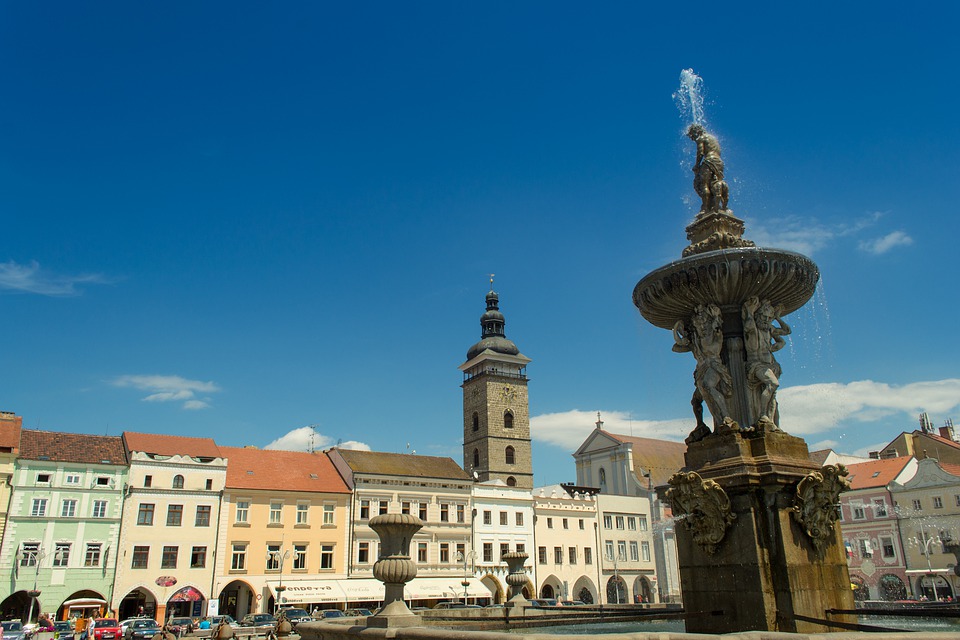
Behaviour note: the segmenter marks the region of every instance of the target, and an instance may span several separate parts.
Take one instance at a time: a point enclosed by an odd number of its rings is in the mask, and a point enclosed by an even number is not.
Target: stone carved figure
[[[714,421],[714,428],[718,428],[730,416],[726,401],[733,393],[732,377],[726,365],[722,362],[721,353],[723,345],[722,316],[720,309],[715,305],[706,305],[702,304],[697,306],[689,324],[679,321],[674,325],[673,331],[675,342],[673,352],[692,352],[697,362],[694,373],[695,389],[691,402],[697,422],[697,426],[687,439],[688,444],[701,440],[711,433],[703,419],[703,405],[705,401]]]
[[[693,124],[688,129],[687,136],[696,143],[697,149],[696,159],[692,170],[695,174],[693,186],[697,194],[701,197],[702,203],[700,214],[720,212],[727,210],[729,193],[727,184],[724,179],[724,166],[721,156],[721,150],[719,142],[715,136],[707,132],[701,124]]]
[[[850,484],[846,477],[848,472],[843,464],[824,466],[820,471],[812,472],[802,479],[797,487],[793,510],[794,519],[799,523],[805,532],[811,539],[818,553],[822,555],[823,551],[833,538],[835,522],[839,519],[837,507],[840,493],[850,488]]]
[[[667,490],[666,497],[671,503],[674,515],[682,516],[686,527],[693,532],[693,541],[702,547],[707,554],[713,554],[724,537],[726,529],[737,516],[731,512],[731,504],[729,498],[720,485],[712,480],[704,480],[695,472],[679,472],[669,479],[671,488]]]
[[[762,430],[778,431],[779,415],[776,396],[782,369],[772,354],[786,345],[782,337],[791,333],[789,325],[780,317],[782,312],[779,307],[773,307],[768,300],[760,301],[756,296],[752,296],[743,304],[742,313],[745,347],[747,355],[747,381],[751,391],[751,408],[758,427]]]

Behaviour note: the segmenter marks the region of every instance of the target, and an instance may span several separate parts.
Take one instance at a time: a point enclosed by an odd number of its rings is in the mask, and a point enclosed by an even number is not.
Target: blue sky
[[[1,409],[19,413],[27,427],[114,435],[124,430],[210,436],[222,445],[303,445],[303,426],[315,425],[315,446],[358,441],[375,449],[461,457],[461,377],[456,368],[477,338],[489,273],[495,273],[509,335],[528,357],[537,484],[576,479],[570,453],[589,432],[599,410],[610,430],[681,440],[691,428],[692,357],[671,352],[672,336],[645,323],[631,303],[632,287],[643,275],[680,255],[693,209],[691,144],[673,97],[682,69],[691,68],[704,79],[707,123],[722,140],[733,211],[747,222],[746,236],[762,244],[804,251],[820,265],[823,286],[810,304],[788,318],[795,332],[782,352],[782,426],[816,446],[863,453],[914,427],[924,408],[936,425],[959,416],[958,346],[947,330],[957,325],[958,146],[955,25],[960,11],[953,2],[910,6],[859,3],[648,6],[644,3],[217,3],[7,3],[0,7],[0,127],[0,209],[4,240],[0,260]]]

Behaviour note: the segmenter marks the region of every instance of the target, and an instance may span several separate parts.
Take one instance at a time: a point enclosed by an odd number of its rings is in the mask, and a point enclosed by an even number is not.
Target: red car
[[[95,620],[93,635],[95,640],[116,640],[122,636],[122,632],[119,623],[117,619],[100,618]]]

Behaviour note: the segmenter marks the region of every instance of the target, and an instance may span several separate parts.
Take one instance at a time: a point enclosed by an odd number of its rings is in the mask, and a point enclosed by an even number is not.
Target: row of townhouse
[[[656,601],[657,595],[648,499],[604,494],[597,488],[559,485],[533,490],[508,485],[500,479],[480,482],[449,458],[338,449],[314,453],[222,447],[211,439],[127,432],[119,436],[98,436],[20,429],[19,419],[0,420],[0,443],[12,443],[0,469],[10,477],[0,555],[0,576],[9,581],[9,594],[0,603],[0,616],[24,619],[46,611],[64,619],[74,614],[113,611],[118,617],[229,614],[237,617],[286,605],[323,608],[374,605],[383,598],[383,586],[372,577],[380,543],[368,520],[383,513],[417,514],[425,525],[412,541],[411,553],[418,566],[418,577],[407,586],[407,597],[418,605],[463,598],[482,603],[502,602],[507,596],[505,552],[518,551],[528,553],[526,595],[598,602]]]

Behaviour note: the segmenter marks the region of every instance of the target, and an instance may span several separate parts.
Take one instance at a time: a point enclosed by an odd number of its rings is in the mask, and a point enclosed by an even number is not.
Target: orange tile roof
[[[220,451],[228,458],[226,488],[331,493],[350,493],[349,489],[327,456],[321,452],[315,453],[228,447],[221,447]]]
[[[960,449],[960,444],[950,439],[942,437],[942,436],[935,434],[920,432],[924,436],[928,437],[936,442],[949,446],[956,449]],[[919,433],[915,431],[914,433]]]
[[[883,487],[893,481],[896,477],[913,458],[912,456],[901,456],[893,458],[882,459],[847,465],[848,474],[847,478],[851,483],[851,490]]]
[[[19,456],[24,459],[91,464],[127,465],[127,458],[121,438],[117,436],[100,436],[72,433],[39,431],[26,429],[21,432]]]
[[[666,485],[671,476],[685,467],[685,460],[684,455],[687,448],[685,443],[649,438],[636,437],[602,431],[608,436],[621,442],[632,444],[634,471],[638,479],[642,484],[646,480],[641,474],[650,472],[653,487]]]
[[[19,446],[22,424],[22,417],[13,415],[12,413],[4,412],[0,412],[0,448],[7,448],[15,451]]]
[[[130,432],[123,432],[123,438],[128,451],[135,451],[165,456],[180,455],[187,455],[195,457],[205,457],[214,458],[223,457],[216,443],[211,438],[202,438]]]
[[[337,450],[347,464],[354,473],[368,473],[375,474],[463,480],[472,480],[471,475],[465,472],[458,464],[448,457],[438,457],[409,454],[392,453],[339,449]]]
[[[941,462],[939,464],[942,469],[948,473],[952,475],[960,477],[960,464],[945,463]]]

